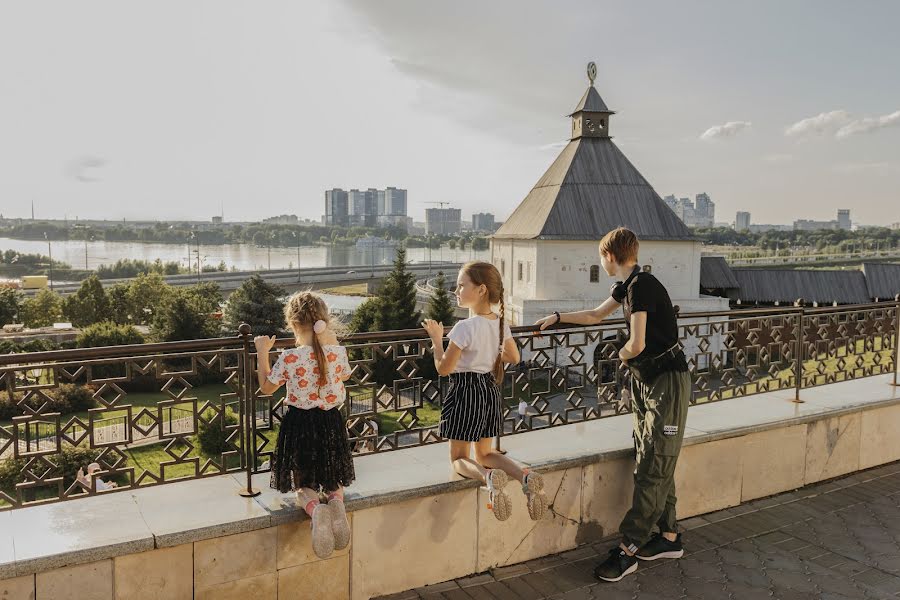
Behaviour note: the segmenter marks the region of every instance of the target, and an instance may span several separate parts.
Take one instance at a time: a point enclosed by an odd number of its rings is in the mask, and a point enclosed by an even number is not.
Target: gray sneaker
[[[349,545],[351,536],[351,530],[344,503],[341,498],[336,497],[330,499],[327,505],[331,512],[334,541],[334,550],[342,550]]]
[[[312,532],[311,536],[313,549],[316,556],[322,559],[328,558],[334,552],[335,546],[335,540],[333,528],[332,514],[327,505],[319,504],[314,508],[311,520]]]

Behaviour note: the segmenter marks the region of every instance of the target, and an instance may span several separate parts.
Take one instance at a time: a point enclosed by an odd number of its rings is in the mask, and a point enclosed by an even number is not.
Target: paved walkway
[[[637,572],[618,583],[598,583],[592,576],[593,567],[615,542],[608,541],[475,576],[389,596],[390,600],[532,600],[551,598],[562,600],[619,599],[649,600],[670,598],[754,600],[758,598],[797,599],[867,599],[900,598],[900,461],[836,480],[683,521],[685,558],[641,563]]]

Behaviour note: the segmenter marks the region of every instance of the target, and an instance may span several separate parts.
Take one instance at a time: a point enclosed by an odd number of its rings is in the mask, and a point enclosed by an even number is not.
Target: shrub
[[[232,409],[227,408],[224,414],[224,426],[222,417],[213,419],[210,424],[200,421],[198,436],[201,452],[208,457],[213,457],[218,456],[231,449],[227,441],[228,436],[233,432],[230,430],[226,430],[225,427],[238,425],[238,416]]]

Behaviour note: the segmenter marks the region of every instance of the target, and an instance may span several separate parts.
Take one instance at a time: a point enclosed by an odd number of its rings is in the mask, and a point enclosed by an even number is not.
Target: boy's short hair
[[[612,256],[618,264],[624,264],[638,259],[639,243],[636,235],[630,230],[624,227],[619,227],[607,233],[601,240],[599,244],[599,249],[601,253],[606,253]]]

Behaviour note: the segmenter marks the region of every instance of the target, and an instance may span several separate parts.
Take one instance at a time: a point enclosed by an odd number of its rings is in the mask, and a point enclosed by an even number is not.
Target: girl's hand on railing
[[[444,328],[443,324],[432,319],[425,319],[422,324],[422,325],[432,340],[442,340]]]
[[[275,344],[275,336],[256,336],[254,339],[254,344],[256,348],[258,354],[267,354]]]

